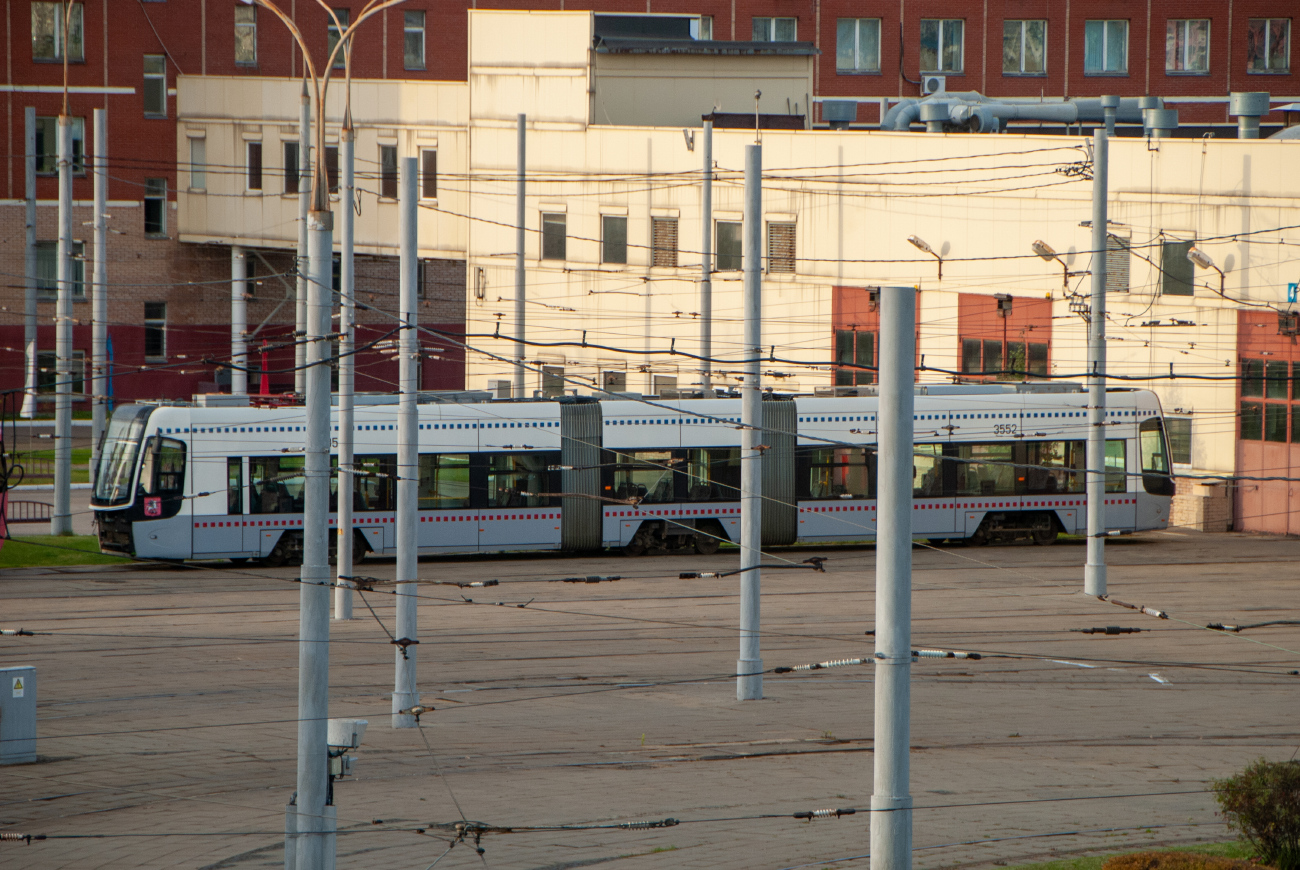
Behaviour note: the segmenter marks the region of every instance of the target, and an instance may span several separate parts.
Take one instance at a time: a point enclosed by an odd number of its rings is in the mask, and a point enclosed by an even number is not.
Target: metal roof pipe
[[[919,106],[920,119],[926,124],[926,132],[933,133],[940,133],[944,131],[944,123],[949,120],[950,115],[949,104],[937,102],[926,102]]]
[[[909,98],[901,101],[888,110],[881,122],[881,129],[901,131],[908,131],[911,125],[917,118],[919,113],[918,100]]]
[[[1121,101],[1119,96],[1115,95],[1103,95],[1100,99],[1100,103],[1102,108],[1106,132],[1107,136],[1113,138],[1115,135],[1116,117]]]
[[[1229,115],[1238,117],[1238,139],[1259,139],[1259,117],[1268,113],[1270,106],[1270,94],[1266,92],[1234,92],[1230,94]]]
[[[1143,111],[1144,128],[1146,135],[1156,139],[1168,138],[1173,130],[1178,128],[1178,113],[1176,109],[1153,108]]]

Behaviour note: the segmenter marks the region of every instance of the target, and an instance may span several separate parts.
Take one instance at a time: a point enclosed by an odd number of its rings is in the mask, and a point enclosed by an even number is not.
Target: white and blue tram
[[[629,554],[688,548],[707,553],[740,536],[739,400],[720,398],[643,402],[610,398],[419,405],[418,547],[422,554],[621,548]],[[305,416],[302,408],[160,406],[139,404],[118,407],[107,429],[92,496],[102,550],[144,558],[291,561],[301,557]],[[915,404],[913,535],[934,541],[961,539],[974,543],[1029,538],[1042,544],[1085,529],[1084,446],[1087,433],[1087,395],[1073,385],[919,386]],[[876,397],[867,396],[779,398],[764,402],[763,545],[863,541],[875,537]],[[1159,400],[1148,390],[1111,390],[1107,396],[1106,517],[1108,530],[1122,533],[1166,527],[1173,490]],[[397,405],[360,405],[355,412],[353,530],[357,556],[395,554]]]

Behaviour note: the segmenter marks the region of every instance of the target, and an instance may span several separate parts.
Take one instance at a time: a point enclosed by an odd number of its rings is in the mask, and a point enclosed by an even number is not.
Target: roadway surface
[[[428,712],[421,731],[389,728],[394,647],[360,599],[353,622],[333,623],[331,714],[370,720],[353,778],[337,783],[339,868],[428,868],[447,848],[448,826],[464,818],[497,826],[610,825],[675,818],[674,828],[490,832],[481,860],[467,843],[451,848],[439,868],[785,868],[799,866],[865,868],[872,775],[872,670],[868,665],[766,677],[764,701],[735,702],[737,581],[677,579],[681,570],[727,570],[738,558],[724,551],[716,556],[425,559],[421,577],[445,581],[501,580],[489,588],[422,587],[419,681]],[[1081,595],[1083,544],[915,550],[914,646],[979,651],[982,661],[924,660],[914,667],[912,780],[917,868],[985,866],[1153,844],[1227,839],[1205,785],[1256,758],[1289,759],[1300,742],[1300,626],[1275,626],[1228,636],[1196,626],[1300,618],[1298,544],[1288,539],[1167,532],[1109,541],[1113,596],[1168,611],[1165,621]],[[0,571],[0,626],[54,634],[0,638],[0,662],[39,667],[39,763],[0,769],[0,831],[51,835],[31,845],[0,843],[5,868],[113,867],[263,868],[281,866],[284,807],[294,787],[298,595],[293,570],[203,566]],[[874,550],[829,548],[775,552],[775,561],[828,555],[827,572],[771,571],[764,576],[764,660],[768,667],[871,655]],[[394,626],[393,596],[380,590],[366,596],[384,626]],[[805,822],[790,814],[819,808],[858,808],[855,816]],[[537,581],[614,572],[623,580],[592,585]],[[1143,633],[1106,637],[1073,630],[1108,625],[1141,628]],[[392,561],[368,560],[357,572],[391,578]]]

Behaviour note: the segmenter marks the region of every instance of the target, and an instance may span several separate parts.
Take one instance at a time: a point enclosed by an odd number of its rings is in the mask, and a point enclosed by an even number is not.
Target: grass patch
[[[1197,844],[1170,847],[1158,850],[1133,850],[1102,855],[1062,859],[1045,862],[1010,866],[1004,870],[1099,870],[1107,859],[1115,855],[1154,851],[1189,852],[1233,859],[1247,860],[1254,857],[1254,851],[1247,842],[1233,841]]]
[[[131,563],[129,558],[100,554],[97,536],[60,536],[38,535],[6,539],[0,549],[0,569],[27,567],[124,564]]]
[[[90,481],[89,468],[91,453],[91,448],[73,448],[71,452],[71,483],[86,483]],[[29,458],[39,460],[43,471],[54,462],[55,452],[52,448],[20,452],[14,458],[18,464],[24,464],[24,460]],[[50,483],[52,479],[47,476],[37,476],[35,464],[29,464],[25,469],[24,483],[37,484]]]

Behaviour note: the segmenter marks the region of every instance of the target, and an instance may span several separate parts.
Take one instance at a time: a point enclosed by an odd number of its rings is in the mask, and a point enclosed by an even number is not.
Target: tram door
[[[228,457],[226,461],[225,480],[225,516],[195,518],[197,527],[192,530],[196,538],[193,551],[197,553],[236,554],[245,551],[244,538],[245,530],[243,526],[246,512],[244,487],[245,461],[242,457]]]

